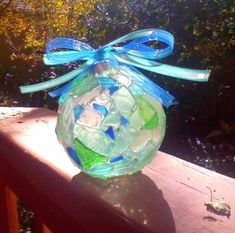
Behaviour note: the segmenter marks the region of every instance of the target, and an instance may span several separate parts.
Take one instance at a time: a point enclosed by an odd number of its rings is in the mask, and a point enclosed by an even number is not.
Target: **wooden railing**
[[[161,152],[160,151],[151,164],[145,167],[143,171],[130,176],[124,176],[104,181],[92,178],[82,173],[73,165],[61,146],[57,141],[54,130],[56,119],[56,113],[45,109],[29,108],[0,108],[0,233],[18,233],[18,224],[16,206],[16,196],[21,199],[26,206],[35,212],[33,233],[125,233],[154,232],[171,233],[176,232],[183,233],[218,232],[235,233],[235,216],[233,212],[235,208],[235,180],[208,170]],[[207,211],[203,203],[210,200],[210,194],[206,186],[216,191],[214,197],[225,200],[231,207],[231,214],[230,218]]]

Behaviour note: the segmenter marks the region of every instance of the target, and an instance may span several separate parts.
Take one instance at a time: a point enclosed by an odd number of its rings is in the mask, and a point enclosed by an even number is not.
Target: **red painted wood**
[[[18,233],[18,218],[17,214],[16,197],[14,193],[10,190],[8,186],[7,186],[2,183],[1,185],[0,183],[0,232],[3,233]]]
[[[235,194],[231,191],[235,189],[235,180],[192,164],[159,151],[153,162],[140,173],[130,176],[125,176],[105,181],[94,179],[83,174],[72,164],[62,147],[58,143],[54,132],[56,113],[43,109],[14,109],[14,111],[21,111],[29,113],[19,113],[5,119],[0,119],[0,162],[8,171],[6,176],[8,184],[27,205],[36,212],[49,228],[55,233],[76,232],[114,233],[137,232],[161,232],[165,233],[178,232],[183,233],[206,232],[220,232],[231,233],[235,232],[235,219],[233,211],[235,207]],[[230,219],[223,216],[219,216],[211,213],[206,210],[204,203],[210,199],[206,185],[217,191],[213,194],[217,198],[223,198],[232,207]],[[6,112],[9,116],[10,108],[0,108],[0,112]],[[214,218],[213,222],[209,221]]]

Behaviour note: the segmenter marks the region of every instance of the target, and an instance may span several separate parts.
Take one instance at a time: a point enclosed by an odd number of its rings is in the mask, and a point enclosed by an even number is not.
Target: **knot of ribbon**
[[[130,33],[96,49],[85,43],[69,38],[56,38],[49,41],[46,46],[46,52],[43,57],[45,65],[58,65],[82,61],[86,61],[76,69],[65,74],[55,79],[36,84],[20,87],[21,93],[30,93],[56,87],[71,80],[78,79],[81,75],[86,73],[95,64],[105,60],[110,60],[114,66],[119,64],[127,66],[135,73],[141,76],[145,82],[145,91],[159,99],[167,107],[170,105],[174,98],[168,93],[155,84],[133,67],[135,67],[156,73],[169,76],[176,78],[184,79],[193,81],[206,82],[210,74],[210,70],[199,70],[183,68],[160,63],[156,61],[164,58],[168,56],[172,53],[174,45],[174,38],[172,34],[162,29],[146,29]],[[54,97],[62,94],[70,88],[72,84],[68,83],[63,87],[49,93],[50,95]],[[162,46],[156,49],[149,46],[146,43],[151,41],[161,43]],[[161,96],[164,91],[165,100]],[[135,81],[140,84],[140,80],[136,79]],[[150,85],[152,87],[147,87],[146,85]],[[154,88],[157,93],[154,94]]]

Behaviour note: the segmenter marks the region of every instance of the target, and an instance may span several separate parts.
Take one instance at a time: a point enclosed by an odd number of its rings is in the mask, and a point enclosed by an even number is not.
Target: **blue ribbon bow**
[[[136,84],[151,95],[159,99],[167,107],[171,104],[174,98],[167,92],[154,83],[133,67],[140,68],[152,72],[177,78],[202,82],[207,82],[210,74],[210,70],[197,70],[177,67],[160,63],[155,61],[167,57],[172,53],[174,44],[174,39],[173,35],[166,31],[161,29],[147,29],[145,30],[141,30],[130,33],[111,42],[97,49],[93,48],[87,44],[70,38],[56,38],[48,42],[46,46],[46,54],[44,54],[43,58],[46,65],[58,65],[75,62],[83,60],[86,62],[74,70],[55,79],[36,84],[20,87],[21,93],[30,93],[55,87],[71,80],[75,81],[81,77],[81,74],[85,74],[95,64],[103,60],[110,60],[114,64],[120,64],[133,72],[131,77]],[[165,48],[154,49],[146,45],[145,43],[150,41],[157,41],[162,42],[166,45]],[[53,96],[61,95],[71,87],[71,83],[70,83],[57,90],[48,93]],[[59,49],[64,49],[64,51],[54,51]],[[122,47],[117,44],[125,43]]]

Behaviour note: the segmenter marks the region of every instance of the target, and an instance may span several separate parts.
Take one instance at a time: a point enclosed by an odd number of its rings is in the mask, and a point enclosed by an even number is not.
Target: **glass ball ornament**
[[[165,115],[161,104],[168,108],[173,102],[174,97],[166,91],[143,75],[137,68],[159,74],[192,81],[207,82],[210,74],[210,70],[198,70],[178,67],[161,63],[155,61],[169,56],[173,50],[174,44],[174,36],[163,29],[145,29],[130,33],[96,49],[85,43],[69,38],[55,38],[49,41],[46,46],[46,53],[43,57],[45,65],[56,65],[67,64],[81,61],[85,61],[81,66],[55,79],[36,84],[20,87],[22,93],[30,93],[56,87],[65,83],[65,85],[48,93],[53,97],[60,96],[56,130],[58,138],[72,160],[82,171],[92,176],[104,179],[116,176],[135,173],[140,170],[153,159],[162,142],[165,132]],[[151,41],[159,41],[157,49],[147,44]]]
[[[116,67],[106,61],[94,65],[92,69],[79,79],[73,87],[60,97],[56,130],[57,136],[59,141],[63,146],[75,165],[79,167],[82,171],[94,177],[105,179],[116,176],[135,173],[151,162],[160,146],[162,142],[165,132],[165,116],[164,111],[160,102],[145,92],[142,87],[136,84],[131,77],[135,74],[127,66],[123,65]]]

